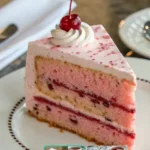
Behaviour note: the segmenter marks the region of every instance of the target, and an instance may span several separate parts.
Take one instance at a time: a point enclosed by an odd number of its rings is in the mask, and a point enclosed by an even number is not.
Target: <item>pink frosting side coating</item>
[[[87,61],[97,63],[95,64],[103,65],[105,69],[106,68],[113,68],[116,70],[118,70],[127,74],[131,80],[135,83],[135,77],[134,73],[127,62],[122,55],[109,35],[103,27],[102,25],[93,25],[92,28],[95,34],[95,40],[93,43],[89,44],[86,45],[82,47],[74,46],[63,47],[58,45],[58,46],[53,45],[50,41],[50,38],[45,39],[37,41],[36,40],[36,44],[40,45],[52,51],[58,51],[61,53],[68,54],[71,56],[75,56]]]

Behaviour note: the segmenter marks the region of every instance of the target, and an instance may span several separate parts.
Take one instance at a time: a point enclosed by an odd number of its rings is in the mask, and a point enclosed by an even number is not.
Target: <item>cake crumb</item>
[[[44,122],[44,120],[40,118],[37,118],[38,121],[43,122]]]
[[[61,127],[59,130],[61,133],[64,132],[64,131]]]
[[[53,125],[51,124],[49,124],[49,127],[53,127]]]

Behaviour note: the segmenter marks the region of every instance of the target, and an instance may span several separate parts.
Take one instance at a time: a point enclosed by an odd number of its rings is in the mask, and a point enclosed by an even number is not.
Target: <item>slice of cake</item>
[[[57,28],[52,31],[52,38],[48,38],[30,43],[27,56],[25,89],[26,87],[26,101],[27,109],[31,115],[43,121],[45,121],[51,124],[73,132],[91,141],[94,141],[99,144],[110,145],[127,145],[131,150],[135,139],[135,130],[134,126],[135,122],[135,101],[134,94],[136,86],[136,79],[134,73],[127,62],[123,57],[114,43],[102,25],[95,25],[91,27],[87,23],[82,23],[80,28],[76,30],[72,29],[66,31],[57,26]]]

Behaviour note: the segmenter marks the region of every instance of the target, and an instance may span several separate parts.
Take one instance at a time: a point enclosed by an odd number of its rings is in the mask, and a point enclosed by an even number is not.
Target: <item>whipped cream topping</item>
[[[57,28],[51,31],[52,37],[51,42],[55,45],[65,46],[74,45],[78,46],[79,45],[83,45],[88,44],[94,41],[95,39],[94,33],[91,27],[92,26],[90,26],[86,23],[82,22],[81,25],[80,30],[75,30],[71,29],[67,32],[63,30],[58,26],[55,27]]]

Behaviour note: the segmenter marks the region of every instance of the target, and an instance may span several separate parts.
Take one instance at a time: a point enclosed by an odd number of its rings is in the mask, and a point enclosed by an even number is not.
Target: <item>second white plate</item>
[[[150,22],[150,8],[146,8],[146,9],[139,11],[131,15],[124,20],[121,21],[119,27],[119,35],[122,41],[130,48],[134,51],[143,56],[150,58],[150,41],[147,40],[143,35],[143,29],[145,22],[149,20]]]

